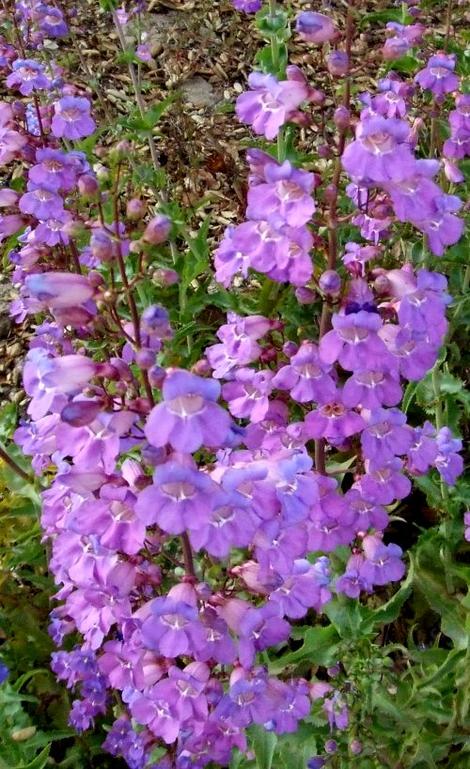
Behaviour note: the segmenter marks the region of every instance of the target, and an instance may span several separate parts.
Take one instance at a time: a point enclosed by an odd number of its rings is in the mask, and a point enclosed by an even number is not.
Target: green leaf
[[[332,600],[325,606],[324,611],[334,626],[341,637],[349,640],[358,638],[360,634],[360,629],[367,610],[356,601],[347,598],[343,596],[338,596]]]
[[[469,638],[466,628],[466,613],[460,601],[448,591],[448,584],[449,580],[446,573],[445,558],[439,556],[444,542],[438,533],[433,531],[422,537],[414,554],[410,553],[410,557],[414,562],[414,588],[423,595],[431,609],[440,615],[442,632],[451,638],[457,649],[465,649],[468,645]]]
[[[391,599],[381,606],[371,611],[361,624],[361,631],[367,633],[373,630],[376,626],[390,623],[397,619],[404,604],[412,592],[414,577],[414,570],[413,563],[411,561],[406,579]]]
[[[13,769],[42,769],[47,765],[51,746],[49,743],[33,760],[26,764],[23,763],[17,766]]]
[[[275,750],[277,742],[277,736],[272,732],[270,732],[261,726],[255,726],[250,730],[252,735],[252,745],[254,753],[255,753],[257,769],[271,769]]]
[[[311,665],[328,665],[333,663],[337,658],[337,646],[340,639],[337,630],[331,625],[323,627],[319,626],[294,628],[292,635],[294,639],[303,639],[303,643],[301,647],[295,651],[284,654],[270,664],[270,671],[274,673],[280,672],[290,665],[296,665],[302,662],[307,662]]]

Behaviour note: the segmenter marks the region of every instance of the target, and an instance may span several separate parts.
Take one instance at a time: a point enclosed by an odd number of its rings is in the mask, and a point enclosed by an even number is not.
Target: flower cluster
[[[447,282],[444,276],[409,264],[388,270],[370,265],[379,258],[389,212],[424,231],[435,254],[460,237],[459,198],[444,193],[433,180],[439,164],[415,156],[407,113],[410,88],[392,73],[376,96],[366,98],[354,140],[345,147],[341,162],[352,180],[348,195],[359,207],[352,220],[371,243],[346,243],[341,274],[330,268],[318,278],[318,290],[335,312],[319,339],[287,337],[281,320],[232,312],[191,372],[170,361],[173,330],[168,311],[143,291],[143,307],[136,302],[132,288],[152,257],[164,252],[173,224],[161,210],[148,217],[146,203],[133,196],[123,205],[119,183],[129,145],[119,146],[114,190],[100,188],[101,174],[73,144],[96,129],[89,98],[59,77],[57,68],[34,58],[16,58],[2,42],[6,85],[25,99],[18,106],[0,105],[0,163],[20,162],[26,170],[23,185],[1,190],[0,237],[19,236],[10,255],[19,296],[11,310],[16,320],[43,312],[24,365],[24,386],[29,398],[28,415],[14,436],[38,475],[54,476],[42,496],[42,527],[53,548],[49,565],[58,589],[49,631],[58,647],[73,633],[78,643],[53,654],[52,669],[76,694],[69,721],[80,732],[109,710],[113,690],[119,692],[120,708],[103,746],[134,769],[148,767],[156,744],[168,749],[158,769],[200,769],[211,764],[229,765],[233,749],[247,751],[246,728],[255,723],[277,734],[294,732],[319,698],[331,731],[348,726],[348,703],[329,683],[271,673],[268,656],[289,644],[292,623],[318,612],[339,593],[353,600],[403,576],[402,550],[385,536],[390,506],[409,495],[412,477],[434,468],[450,486],[462,470],[461,442],[444,427],[410,425],[400,406],[404,382],[420,380],[435,365],[446,331]],[[257,148],[248,150],[250,178],[245,222],[229,229],[215,253],[216,279],[227,287],[238,272],[247,278],[249,269],[303,290],[313,277],[311,224],[318,210],[311,193],[327,179]],[[259,72],[250,76],[250,91],[238,97],[237,114],[258,134],[273,140],[287,122],[306,123],[300,105],[323,101],[296,66],[288,66],[285,81]],[[28,56],[40,49],[45,36],[63,37],[68,29],[60,11],[35,0],[16,4]],[[296,26],[306,42],[323,42],[337,36],[332,23],[319,13],[303,13]],[[321,454],[351,460],[345,484],[325,468]],[[451,142],[461,141],[467,102],[458,99]],[[329,66],[344,75],[349,70],[349,56],[340,50]],[[343,138],[350,121],[346,105],[336,121]],[[168,286],[180,280],[176,270],[166,269],[159,273]],[[257,11],[257,4],[236,2],[243,11]],[[139,265],[130,278],[132,259]]]

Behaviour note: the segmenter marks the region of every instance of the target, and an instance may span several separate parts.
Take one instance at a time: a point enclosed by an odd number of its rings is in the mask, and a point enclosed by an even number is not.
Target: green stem
[[[272,32],[270,35],[270,40],[272,59],[274,73],[276,76],[279,75],[280,58],[279,43],[276,32]],[[269,0],[269,10],[270,16],[274,18],[276,11],[276,4],[275,0]]]
[[[28,483],[33,484],[34,482],[34,478],[21,468],[9,455],[4,449],[0,447],[0,460],[1,460],[10,467],[11,470]]]

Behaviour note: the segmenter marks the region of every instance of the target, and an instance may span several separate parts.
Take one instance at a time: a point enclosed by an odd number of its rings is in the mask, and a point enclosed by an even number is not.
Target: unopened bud
[[[295,290],[295,294],[297,301],[301,304],[306,304],[304,305],[310,304],[314,302],[316,298],[316,294],[312,289],[305,287],[299,287]]]
[[[77,186],[79,191],[82,196],[87,197],[93,197],[97,192],[99,188],[98,182],[96,178],[90,174],[84,174],[79,177]]]
[[[209,375],[212,369],[207,359],[203,358],[195,362],[191,368],[192,372],[197,375],[202,376]]]
[[[141,368],[145,370],[150,369],[154,365],[155,361],[155,351],[147,348],[144,348],[137,351],[135,358],[137,364]]]
[[[319,279],[319,285],[321,290],[326,294],[333,295],[338,294],[341,288],[341,279],[339,275],[336,271],[332,270],[328,270],[323,272]]]
[[[350,747],[350,752],[354,755],[358,755],[362,753],[363,747],[362,743],[359,740],[355,739],[353,740],[352,740],[349,747]]]
[[[297,353],[298,349],[298,345],[291,341],[286,341],[288,342],[285,342],[282,349],[284,354],[288,357],[291,357]]]
[[[153,274],[153,280],[157,283],[164,286],[169,286],[174,285],[179,282],[179,275],[176,271],[171,269],[160,268],[155,270]]]
[[[148,373],[150,383],[153,387],[160,388],[162,385],[166,375],[165,369],[159,366],[152,366]]]
[[[349,59],[347,53],[343,51],[332,51],[327,58],[327,68],[330,74],[334,76],[343,76],[348,73],[349,65]]]
[[[350,124],[350,111],[344,106],[340,106],[335,110],[333,119],[335,124],[337,128],[346,129]]]
[[[171,229],[171,221],[166,215],[159,214],[152,218],[147,225],[143,236],[143,240],[153,245],[158,245],[166,241]]]
[[[129,219],[138,221],[137,220],[141,219],[145,215],[147,207],[146,202],[137,198],[133,198],[128,201],[126,208],[126,214]]]
[[[336,741],[332,739],[325,741],[324,749],[327,754],[332,754],[336,752],[338,748],[338,745]]]

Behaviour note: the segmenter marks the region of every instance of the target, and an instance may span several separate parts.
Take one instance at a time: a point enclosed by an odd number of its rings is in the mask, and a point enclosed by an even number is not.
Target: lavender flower
[[[36,91],[49,89],[51,84],[49,80],[44,73],[43,65],[31,59],[17,59],[12,66],[12,73],[6,78],[6,85],[11,88],[17,88],[23,96],[27,96]]]
[[[52,132],[55,137],[73,140],[81,139],[93,133],[96,127],[96,125],[90,114],[91,106],[89,101],[85,98],[81,97],[65,96],[54,104],[55,112],[52,122]]]
[[[169,443],[176,450],[189,453],[197,450],[203,444],[209,447],[221,447],[227,439],[230,426],[230,418],[226,411],[216,404],[221,388],[217,381],[205,379],[181,370],[175,370],[166,377],[162,389],[163,401],[152,410],[147,420],[145,431],[149,442],[154,446],[159,447]]]
[[[239,96],[236,103],[236,109],[237,115],[241,121],[251,125],[255,133],[264,135],[268,140],[274,139],[277,135],[281,126],[288,122],[290,116],[308,96],[308,88],[304,83],[294,80],[279,81],[272,75],[266,75],[259,72],[254,72],[247,78],[251,90]]]

